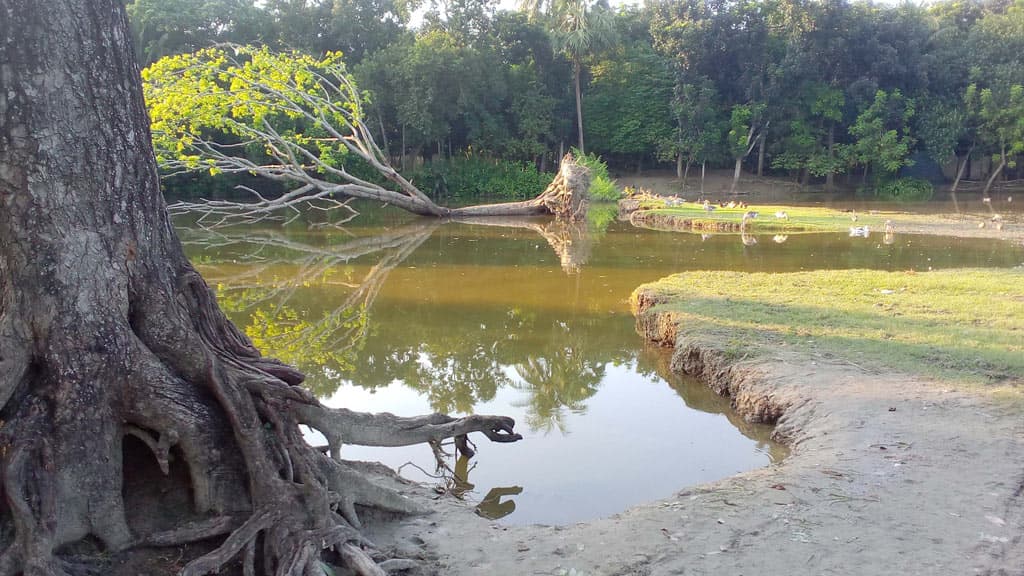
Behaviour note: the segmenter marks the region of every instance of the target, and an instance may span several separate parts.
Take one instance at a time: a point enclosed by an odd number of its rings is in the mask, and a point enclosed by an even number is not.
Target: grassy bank
[[[742,208],[716,206],[714,210],[709,212],[700,204],[687,202],[681,205],[668,207],[662,199],[640,201],[640,213],[634,219],[637,223],[679,230],[691,229],[697,231],[738,231],[743,215],[749,211],[758,212],[757,217],[748,221],[746,227],[747,233],[768,233],[772,234],[810,232],[847,232],[851,226],[868,226],[871,231],[883,232],[885,220],[900,218],[896,215],[883,213],[869,214],[856,214],[829,208],[815,207],[760,206],[752,205]],[[776,217],[779,212],[784,213],[786,217]]]
[[[1019,383],[1024,380],[1024,269],[1007,270],[975,269],[912,273],[863,270],[802,272],[785,274],[722,272],[693,272],[674,275],[636,289],[632,298],[634,305],[641,300],[655,304],[654,312],[670,312],[683,334],[694,335],[734,357],[769,355],[779,346],[795,347],[814,356],[839,359],[870,370],[885,369],[974,383]]]

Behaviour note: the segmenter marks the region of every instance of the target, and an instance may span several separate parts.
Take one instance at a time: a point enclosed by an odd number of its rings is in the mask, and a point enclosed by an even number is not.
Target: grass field
[[[673,313],[681,332],[692,334],[735,357],[767,355],[777,346],[799,347],[828,358],[838,358],[857,365],[977,383],[1024,383],[1024,268],[1008,269],[962,269],[919,273],[858,270],[787,273],[692,272],[674,275],[638,288],[633,295],[634,303],[640,294],[660,304],[654,309]]]
[[[707,230],[738,230],[744,214],[749,211],[758,212],[757,217],[748,221],[745,228],[748,233],[761,233],[844,232],[853,227],[867,226],[873,232],[882,232],[886,219],[900,219],[903,215],[880,213],[859,214],[820,207],[749,206],[745,208],[716,207],[713,211],[707,212],[701,204],[691,203],[668,207],[660,200],[641,201],[644,221],[657,223],[662,222],[673,228],[689,228],[696,231]],[[787,217],[781,218],[776,216],[776,212],[784,212]]]

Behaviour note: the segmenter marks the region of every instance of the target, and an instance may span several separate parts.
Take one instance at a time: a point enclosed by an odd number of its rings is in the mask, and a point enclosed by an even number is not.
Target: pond
[[[1024,248],[1003,242],[900,235],[889,245],[881,237],[853,238],[838,234],[792,235],[780,243],[770,236],[743,243],[736,235],[706,236],[640,230],[608,219],[575,229],[542,220],[446,224],[374,210],[342,228],[309,228],[319,213],[286,227],[274,224],[210,233],[187,225],[180,230],[190,257],[216,291],[222,307],[265,353],[296,365],[308,375],[307,384],[327,405],[410,416],[429,412],[502,414],[515,417],[523,442],[496,445],[475,434],[479,454],[469,463],[447,459],[462,481],[451,487],[479,506],[479,514],[509,524],[566,524],[619,512],[632,505],[665,497],[684,487],[764,466],[783,457],[786,451],[769,440],[770,427],[746,424],[701,383],[671,375],[667,351],[647,346],[636,333],[627,298],[638,285],[686,270],[790,271],[827,268],[927,269],[971,266],[1006,267],[1024,264]],[[413,480],[434,482],[434,456],[427,445],[400,448],[344,447],[343,458],[382,461]]]

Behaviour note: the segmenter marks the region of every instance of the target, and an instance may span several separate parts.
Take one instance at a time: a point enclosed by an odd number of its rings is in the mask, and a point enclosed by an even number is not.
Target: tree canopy
[[[561,151],[579,141],[620,169],[675,160],[681,172],[692,163],[790,175],[803,182],[818,178],[830,183],[840,174],[872,172],[882,179],[896,177],[905,163],[894,158],[930,158],[941,165],[977,152],[997,160],[969,177],[989,176],[1000,164],[1001,145],[976,131],[980,118],[969,116],[963,103],[971,84],[997,98],[1024,83],[1024,7],[1019,0],[938,1],[924,7],[851,1],[773,0],[769,2],[737,2],[722,0],[651,0],[638,7],[611,8],[601,2],[525,2],[521,12],[500,12],[491,1],[467,0],[436,3],[418,22],[411,17],[418,3],[395,0],[333,0],[254,3],[250,0],[175,0],[174,5],[136,0],[129,5],[144,64],[162,55],[190,52],[216,42],[251,43],[317,60],[340,52],[349,76],[363,91],[361,116],[385,155],[407,167],[419,161],[471,157],[532,163],[542,171],[554,165]],[[914,114],[869,136],[870,118],[877,119],[879,92]],[[1013,146],[1001,175],[1016,174]]]

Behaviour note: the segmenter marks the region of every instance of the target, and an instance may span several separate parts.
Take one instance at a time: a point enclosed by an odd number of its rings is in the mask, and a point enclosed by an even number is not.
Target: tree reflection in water
[[[264,353],[297,366],[311,377],[305,385],[322,398],[333,394],[340,384],[355,375],[355,384],[371,390],[399,381],[424,395],[434,411],[471,413],[476,404],[492,400],[500,388],[511,387],[528,392],[525,404],[528,424],[536,430],[565,432],[565,411],[584,413],[586,400],[597,392],[607,362],[627,361],[613,343],[588,342],[587,330],[577,330],[576,324],[600,322],[596,317],[572,313],[570,318],[546,317],[511,309],[497,322],[481,323],[477,317],[428,304],[400,312],[407,320],[371,323],[375,301],[390,274],[429,238],[439,222],[423,219],[368,236],[346,237],[284,233],[281,229],[245,228],[212,231],[192,228],[184,232],[186,247],[216,290],[220,304]],[[590,255],[595,230],[584,224],[570,224],[551,220],[494,218],[463,223],[532,230],[545,240],[557,256],[565,274],[578,274]],[[532,344],[543,333],[559,344],[539,354]],[[369,334],[386,346],[366,347]]]
[[[215,288],[222,307],[264,353],[295,365],[310,376],[305,385],[320,397],[332,396],[345,381],[371,391],[399,382],[423,395],[434,411],[471,413],[477,404],[494,399],[499,389],[516,389],[526,394],[514,404],[525,409],[527,425],[534,431],[567,433],[567,414],[585,414],[588,400],[598,392],[609,364],[635,363],[638,373],[663,377],[689,406],[706,412],[725,414],[733,424],[750,437],[764,437],[764,431],[757,431],[728,409],[728,403],[703,386],[682,385],[672,374],[662,352],[637,352],[632,332],[623,332],[621,319],[593,310],[582,309],[576,294],[552,294],[545,297],[563,300],[555,313],[543,313],[532,307],[466,311],[463,304],[440,305],[429,297],[406,298],[379,308],[374,306],[390,276],[438,231],[439,222],[424,219],[362,235],[284,233],[281,229],[241,228],[234,231],[182,230],[189,255]],[[532,230],[542,237],[557,255],[562,270],[576,282],[597,236],[594,229],[541,220],[491,220],[486,226]]]
[[[218,254],[221,259],[199,258],[200,263],[210,282],[215,288],[220,305],[264,354],[294,365],[308,375],[323,375],[306,383],[318,395],[333,392],[317,385],[337,380],[337,376],[353,371],[368,334],[370,310],[389,273],[421,245],[440,223],[424,219],[369,237],[344,238],[341,243],[324,245],[305,242],[276,230],[237,228],[225,230],[189,229],[182,237],[187,250]],[[343,299],[319,313],[314,312],[305,299],[307,291],[317,287],[343,288],[346,293]],[[377,256],[377,261],[360,278],[347,263],[369,255]]]
[[[417,411],[470,412],[489,402],[515,415],[535,438],[500,456],[481,453],[478,470],[465,469],[458,484],[459,462],[452,458],[444,476],[431,475],[432,454],[401,449],[349,454],[345,457],[379,459],[396,469],[411,461],[426,477],[410,471],[411,477],[427,482],[451,481],[445,488],[482,502],[478,513],[492,519],[516,510],[502,522],[561,522],[613,511],[643,498],[662,496],[677,487],[659,479],[676,478],[703,481],[764,462],[766,433],[756,431],[729,412],[728,400],[671,375],[664,351],[645,349],[622,302],[634,280],[660,272],[645,269],[662,259],[664,268],[679,265],[674,251],[636,259],[637,251],[656,249],[630,234],[601,237],[594,229],[566,228],[545,220],[443,224],[419,219],[408,225],[364,221],[346,233],[289,228],[247,228],[234,235],[188,232],[189,254],[231,308],[232,319],[271,354],[285,357],[309,374],[306,384],[326,402],[339,407],[370,410]],[[695,471],[624,441],[639,426],[650,436],[667,435],[678,449],[705,444],[694,453],[711,460]],[[676,394],[690,407],[725,416],[759,443],[761,454],[706,450],[706,445],[751,446],[715,432],[724,418],[690,418]],[[621,409],[659,416],[621,430]],[[636,465],[607,469],[608,452],[629,452]],[[641,484],[647,488],[624,491],[621,487]]]
[[[558,328],[565,332],[563,338],[555,341],[565,342],[543,357],[530,357],[514,366],[523,381],[513,384],[517,389],[529,392],[528,399],[516,405],[526,408],[527,424],[531,429],[548,433],[556,429],[563,433],[568,431],[565,424],[566,410],[581,415],[586,412],[586,401],[596,393],[605,375],[605,363],[595,358],[587,359],[585,340],[567,324],[559,324]]]

